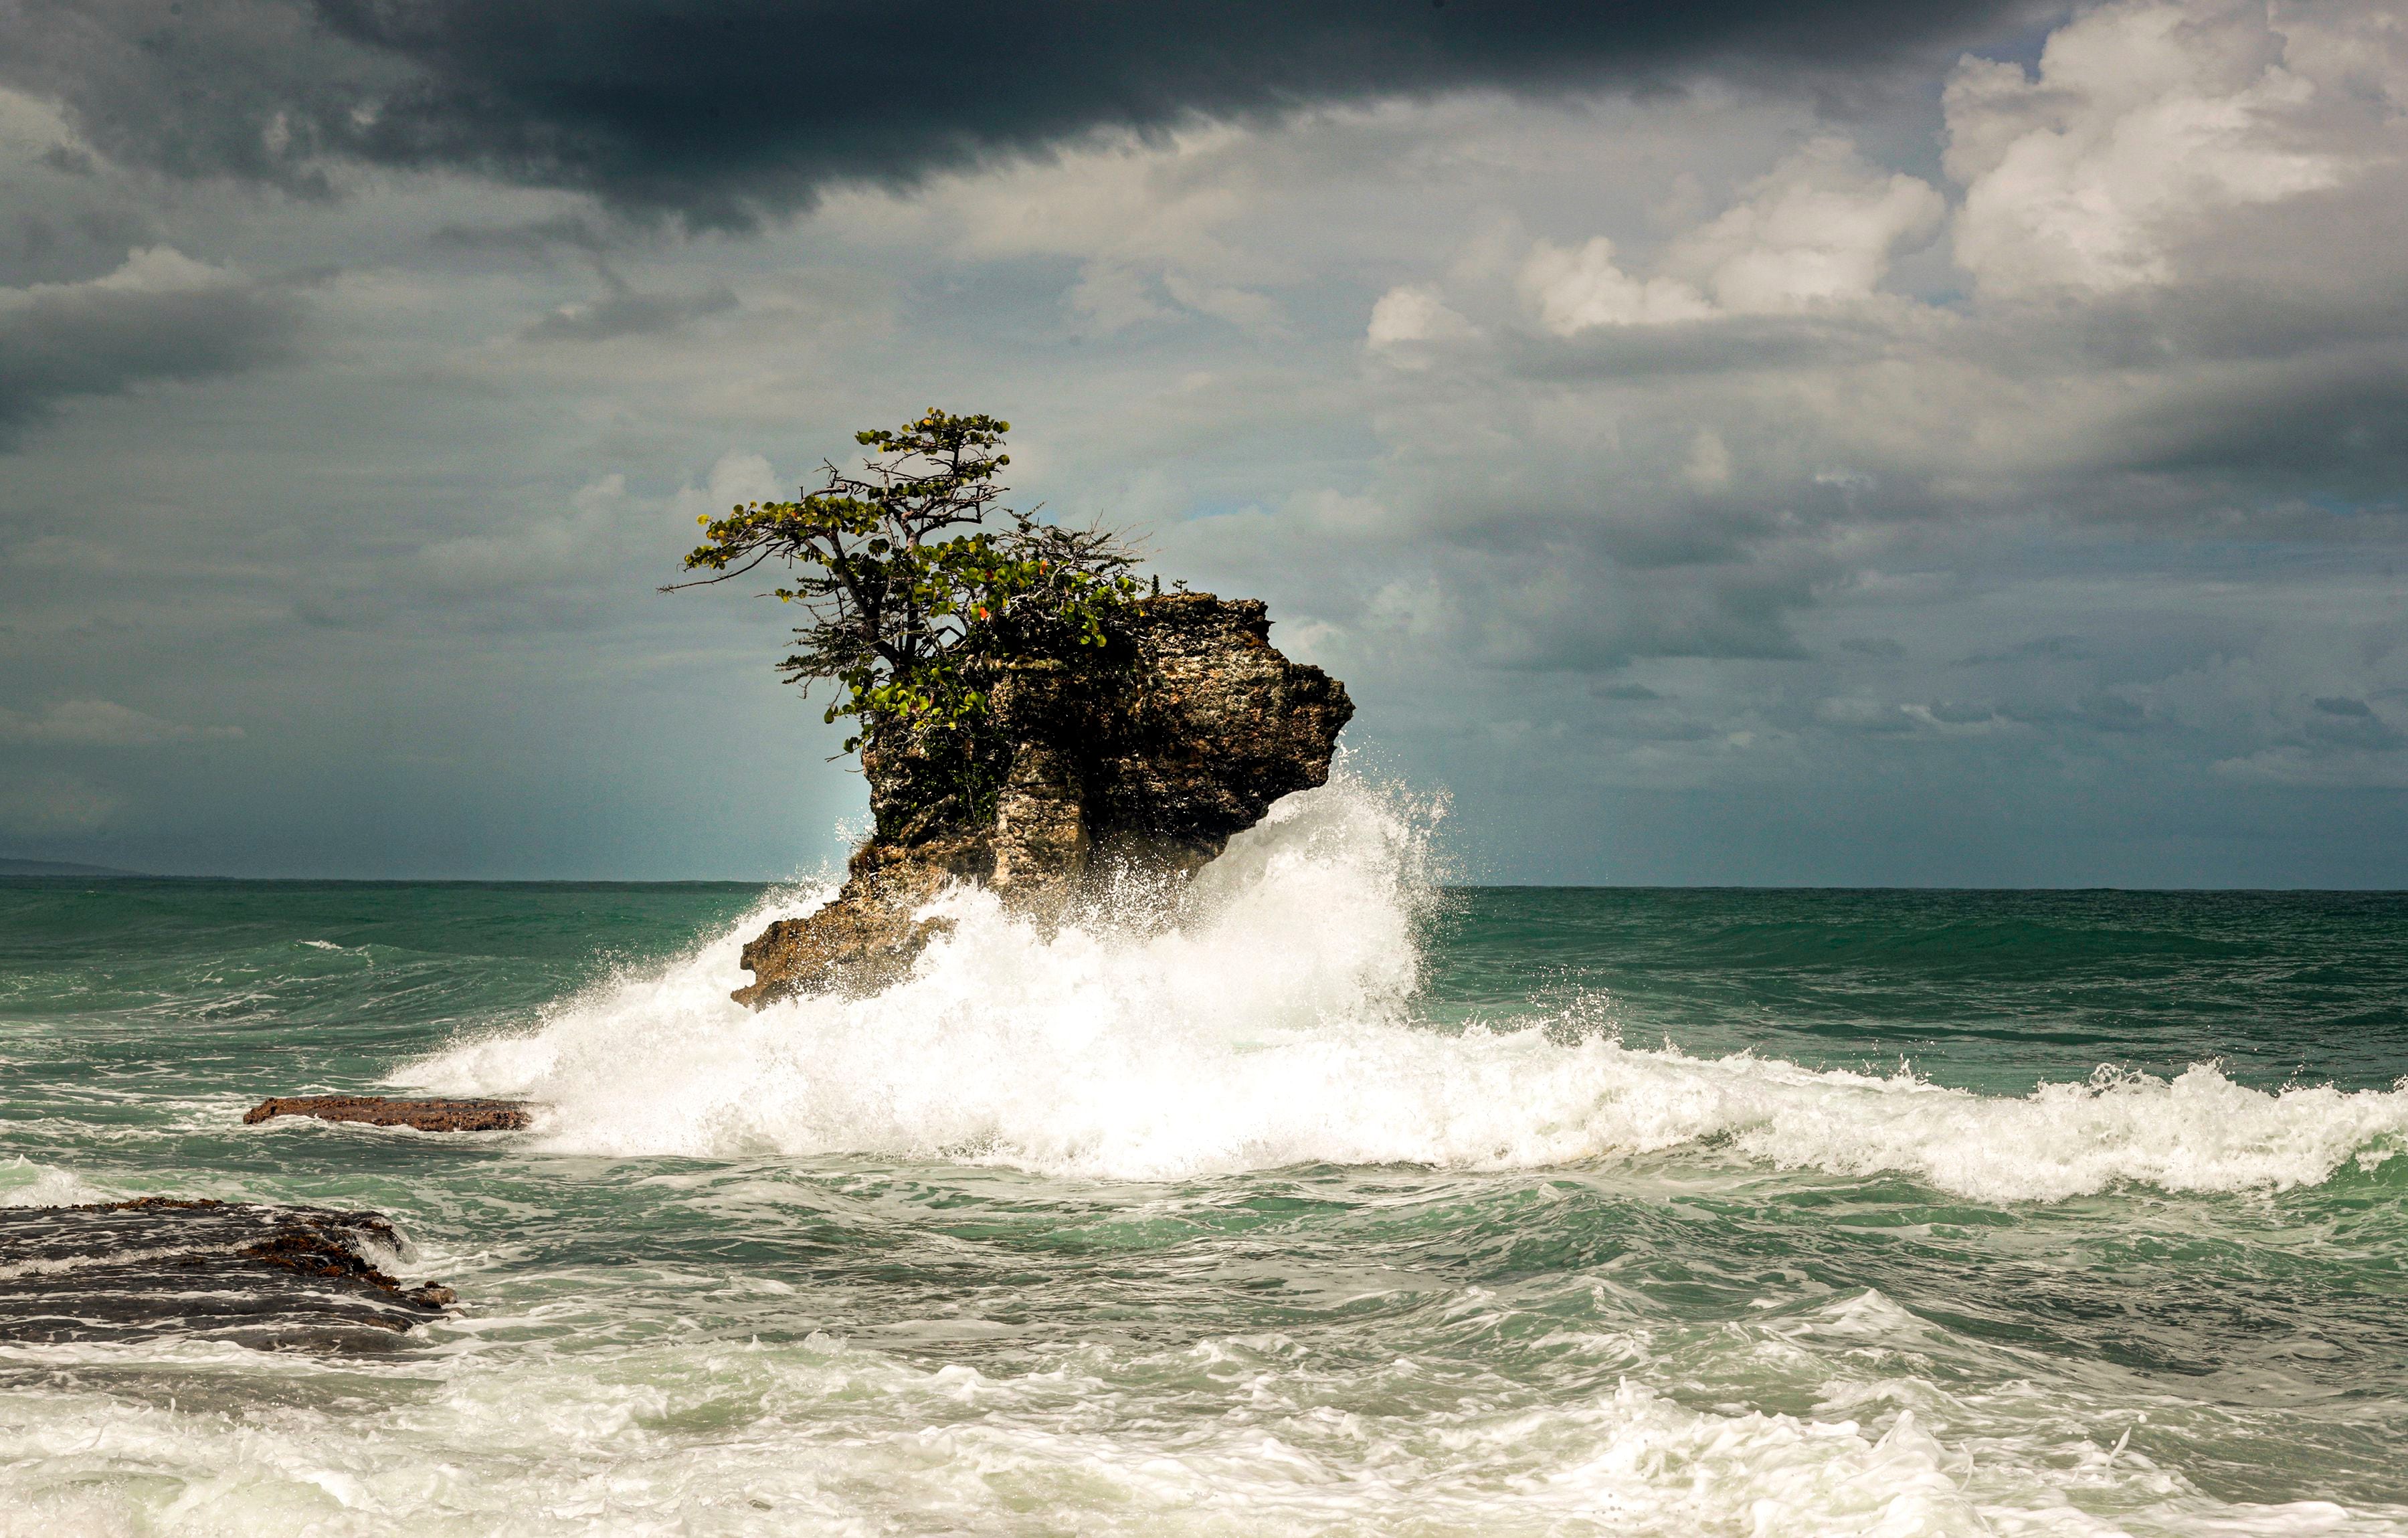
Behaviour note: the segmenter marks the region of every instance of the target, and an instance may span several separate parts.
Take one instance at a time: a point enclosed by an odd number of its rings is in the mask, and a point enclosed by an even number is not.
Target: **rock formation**
[[[265,1347],[320,1351],[387,1348],[401,1332],[444,1315],[453,1294],[442,1286],[408,1286],[379,1268],[376,1253],[400,1253],[403,1242],[390,1220],[378,1213],[156,1198],[98,1205],[0,1209],[0,1340],[47,1342],[127,1339],[175,1332]]]
[[[384,1126],[407,1126],[422,1132],[439,1132],[524,1130],[531,1122],[525,1104],[509,1101],[437,1099],[411,1101],[363,1096],[271,1097],[244,1114],[244,1124],[256,1124],[283,1115]]]
[[[1182,876],[1216,856],[1232,835],[1254,824],[1279,796],[1326,783],[1336,738],[1354,712],[1343,685],[1316,668],[1292,662],[1270,645],[1265,604],[1179,591],[1135,602],[1111,628],[1109,645],[1069,656],[1016,658],[990,669],[987,742],[968,790],[960,755],[940,753],[909,732],[874,733],[862,751],[875,824],[837,899],[805,918],[775,923],[744,948],[742,961],[756,980],[732,996],[754,1008],[798,992],[870,990],[902,975],[937,925],[912,916],[951,881],[984,883],[1018,910],[1045,918],[1114,876]]]

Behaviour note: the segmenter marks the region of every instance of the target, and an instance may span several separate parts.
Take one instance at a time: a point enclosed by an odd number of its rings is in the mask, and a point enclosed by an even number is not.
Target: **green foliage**
[[[721,519],[702,518],[707,541],[684,558],[684,569],[715,573],[699,582],[727,581],[772,561],[795,573],[774,595],[803,606],[807,619],[780,671],[805,688],[827,679],[838,690],[824,719],[851,718],[860,725],[844,748],[855,751],[866,734],[903,722],[924,732],[972,731],[987,710],[986,663],[1007,656],[1106,645],[1108,619],[1137,592],[1133,552],[1110,533],[1064,528],[998,506],[1005,490],[996,478],[1010,459],[999,449],[1010,424],[984,415],[956,416],[934,408],[897,430],[865,430],[855,439],[870,451],[858,477],[824,463],[824,484],[794,502],[742,504]]]

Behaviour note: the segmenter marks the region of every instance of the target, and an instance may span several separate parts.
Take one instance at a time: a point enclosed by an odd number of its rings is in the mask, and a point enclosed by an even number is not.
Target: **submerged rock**
[[[280,1116],[298,1116],[332,1121],[357,1122],[381,1126],[408,1126],[423,1132],[438,1132],[524,1130],[530,1123],[530,1113],[525,1104],[507,1101],[442,1099],[403,1100],[362,1096],[271,1097],[244,1114],[244,1124],[256,1124]]]
[[[876,831],[850,861],[849,878],[837,898],[811,915],[773,924],[741,952],[756,981],[732,996],[753,1007],[802,992],[873,990],[900,976],[938,927],[912,916],[951,881],[986,884],[1018,910],[1044,917],[1111,877],[1182,877],[1217,855],[1232,835],[1254,824],[1280,796],[1326,783],[1336,739],[1354,711],[1342,683],[1274,649],[1264,603],[1180,592],[1137,601],[1114,625],[1109,646],[1064,658],[1038,657],[999,663],[990,676],[987,743],[971,761],[907,732],[874,733],[862,752]]]
[[[0,1340],[48,1342],[120,1339],[171,1332],[229,1339],[270,1348],[319,1350],[374,1349],[444,1312],[454,1295],[440,1286],[408,1287],[380,1268],[376,1254],[400,1255],[403,1243],[390,1219],[378,1213],[148,1197],[113,1204],[0,1209]]]

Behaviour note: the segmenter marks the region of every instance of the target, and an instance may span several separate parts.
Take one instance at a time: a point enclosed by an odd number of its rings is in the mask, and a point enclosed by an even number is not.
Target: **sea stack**
[[[870,789],[874,833],[850,859],[848,879],[836,899],[811,915],[773,924],[741,952],[755,981],[732,996],[753,1008],[799,993],[871,990],[901,976],[938,925],[913,916],[950,881],[985,884],[1018,910],[1050,918],[1069,900],[1117,876],[1182,877],[1217,855],[1232,835],[1256,823],[1278,797],[1326,783],[1337,737],[1354,712],[1343,684],[1272,648],[1266,604],[1182,591],[1135,600],[1113,620],[1108,644],[1068,655],[1008,658],[989,667],[986,738],[970,763],[958,751],[939,754],[905,725],[870,733],[860,755]]]

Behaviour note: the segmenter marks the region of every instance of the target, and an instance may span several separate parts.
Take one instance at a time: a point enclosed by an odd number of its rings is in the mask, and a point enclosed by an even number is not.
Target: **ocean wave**
[[[1859,1175],[1896,1172],[1976,1202],[2055,1201],[2129,1183],[2196,1192],[2316,1185],[2351,1161],[2379,1162],[2408,1143],[2408,1091],[2255,1090],[2201,1063],[2171,1079],[2107,1073],[2017,1097],[1982,1096],[1915,1076],[1826,1071],[1746,1054],[1710,1059],[1596,1037],[1567,1042],[1540,1030],[1436,1032],[1413,1021],[1420,920],[1431,898],[1428,819],[1400,795],[1342,775],[1325,790],[1288,798],[1200,876],[1189,917],[1168,930],[1095,921],[1044,935],[981,890],[953,891],[940,905],[955,925],[902,983],[870,999],[798,999],[754,1015],[729,1002],[740,944],[768,919],[809,911],[826,891],[788,891],[678,962],[566,1000],[531,1031],[457,1045],[394,1075],[396,1082],[455,1093],[525,1094],[545,1104],[537,1139],[558,1151],[624,1155],[862,1154],[998,1162],[1062,1175],[1153,1180],[1312,1162],[1534,1169],[1713,1144],[1774,1165]]]
[[[20,1156],[0,1165],[0,1207],[53,1207],[95,1204],[118,1200],[117,1193],[86,1181],[71,1171],[43,1164]]]

